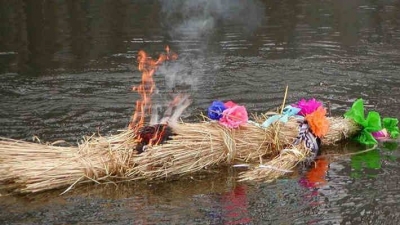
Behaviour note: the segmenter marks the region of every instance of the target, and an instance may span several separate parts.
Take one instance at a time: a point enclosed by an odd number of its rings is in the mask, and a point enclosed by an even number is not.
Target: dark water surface
[[[127,126],[136,101],[139,96],[131,91],[131,86],[139,84],[140,74],[136,67],[136,54],[142,48],[155,57],[168,45],[179,55],[179,60],[161,66],[155,77],[158,90],[156,102],[161,106],[169,100],[169,95],[174,87],[186,87],[194,102],[182,117],[186,121],[196,121],[199,114],[215,99],[233,100],[246,106],[249,112],[263,112],[281,105],[285,86],[289,85],[288,102],[314,97],[330,104],[334,115],[341,115],[356,98],[364,98],[368,110],[378,110],[382,116],[400,117],[400,1],[368,0],[307,1],[285,0],[242,1],[238,0],[191,1],[45,1],[1,0],[0,5],[0,136],[29,140],[35,135],[44,141],[65,140],[74,145],[84,136],[96,132],[107,135]],[[329,171],[320,186],[306,185],[304,181],[311,169],[301,168],[292,177],[282,179],[270,184],[239,183],[235,181],[237,171],[230,168],[222,169],[209,174],[166,183],[131,183],[119,185],[84,185],[60,197],[61,190],[26,196],[0,196],[0,224],[396,224],[400,223],[400,149],[396,146],[381,145],[376,150],[361,154],[322,158],[321,163],[329,164]],[[330,152],[347,153],[365,149],[357,145],[335,146]]]

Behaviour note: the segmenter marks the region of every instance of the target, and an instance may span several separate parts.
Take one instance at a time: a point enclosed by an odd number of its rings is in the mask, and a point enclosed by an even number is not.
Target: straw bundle
[[[191,173],[218,165],[230,165],[237,162],[262,163],[271,160],[280,153],[281,154],[270,163],[271,168],[280,168],[284,171],[291,169],[299,162],[310,157],[310,150],[302,146],[292,146],[293,142],[298,135],[298,129],[299,125],[296,119],[292,118],[286,123],[277,122],[265,130],[253,124],[248,124],[238,129],[227,129],[215,123],[210,122],[186,124],[178,124],[172,128],[176,134],[170,142],[161,145],[149,147],[146,151],[135,159],[136,166],[130,170],[129,176],[133,176],[139,179],[148,179],[163,178],[176,175],[181,175]],[[344,139],[355,134],[359,129],[352,121],[341,118],[330,118],[331,126],[330,132],[323,140],[323,144],[329,145]],[[270,172],[274,175],[267,175],[263,178],[270,179],[274,179],[283,173]]]
[[[136,153],[132,150],[134,134],[130,131],[126,131],[117,135],[109,137],[91,137],[87,138],[77,147],[63,147],[29,142],[3,138],[0,138],[0,155],[1,159],[0,168],[0,182],[7,184],[3,188],[13,191],[22,192],[36,192],[68,186],[87,181],[93,181],[97,182],[107,180],[114,177],[123,177],[127,168],[133,166],[133,158]]]
[[[361,130],[360,126],[355,122],[353,120],[340,117],[328,117],[329,122],[330,126],[329,127],[329,131],[322,139],[322,145],[332,145],[340,141],[342,141],[354,136],[355,135]]]
[[[65,147],[20,141],[4,138],[0,139],[0,182],[6,184],[5,188],[18,192],[36,192],[68,186],[72,187],[76,184],[90,181],[95,182],[101,182],[119,179],[127,180],[144,179],[155,179],[188,174],[216,166],[231,165],[240,162],[263,164],[268,161],[263,167],[275,168],[267,172],[265,168],[261,171],[251,170],[246,174],[242,174],[242,180],[258,180],[257,176],[266,179],[274,179],[284,174],[299,162],[308,157],[309,150],[301,145],[292,146],[293,141],[297,138],[299,125],[296,119],[292,118],[286,123],[276,122],[266,129],[262,129],[254,124],[250,123],[237,129],[228,129],[216,123],[211,122],[191,123],[179,123],[171,125],[174,135],[171,140],[163,144],[154,146],[148,146],[144,153],[137,155],[136,148],[137,142],[135,133],[129,129],[117,135],[108,137],[88,137],[77,147]],[[323,144],[331,144],[350,136],[358,131],[358,127],[351,121],[340,118],[331,118],[331,128],[329,133],[323,140]]]
[[[258,168],[240,173],[239,181],[272,181],[288,173],[292,172],[291,170],[299,163],[309,158],[312,152],[302,144],[301,144],[291,147],[293,148],[287,148],[282,150],[278,156],[267,163],[258,167]]]
[[[267,182],[272,181],[279,177],[292,172],[291,170],[298,165],[298,163],[305,161],[309,159],[311,155],[311,151],[305,147],[303,141],[299,145],[293,146],[289,148],[283,149],[278,156],[263,165],[262,162],[259,166],[250,170],[240,173],[239,178],[240,181],[263,181]],[[360,128],[353,120],[345,119],[337,117],[329,117],[330,128],[328,134],[322,138],[322,146],[332,145],[340,141],[342,141],[357,134],[360,130]]]
[[[255,162],[265,157],[270,158],[276,155],[282,146],[286,146],[294,141],[298,134],[297,128],[298,124],[295,120],[291,120],[277,131],[276,127],[280,125],[277,124],[269,129],[262,129],[252,124],[248,124],[237,129],[228,129],[216,123],[211,122],[195,123],[184,123],[175,125],[172,129],[176,135],[167,143],[147,148],[146,151],[138,156],[135,161],[137,166],[132,169],[131,174],[139,178],[153,179],[185,174],[194,172],[217,165],[224,165],[231,164],[238,161]]]

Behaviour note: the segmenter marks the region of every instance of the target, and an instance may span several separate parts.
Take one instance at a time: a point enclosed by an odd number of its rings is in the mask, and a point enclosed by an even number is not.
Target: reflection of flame
[[[141,97],[136,103],[135,113],[133,114],[128,128],[137,130],[144,126],[145,119],[146,115],[151,115],[151,95],[153,94],[155,87],[153,76],[158,67],[166,60],[174,60],[178,57],[175,53],[171,53],[169,48],[167,45],[166,50],[166,54],[160,54],[159,59],[155,60],[147,56],[147,53],[143,51],[139,51],[137,59],[138,63],[138,68],[142,73],[142,79],[141,84],[137,87],[133,87],[133,90],[138,92]]]

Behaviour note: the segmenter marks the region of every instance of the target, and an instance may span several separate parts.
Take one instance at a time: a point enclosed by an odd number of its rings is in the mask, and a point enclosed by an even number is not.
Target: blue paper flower
[[[224,104],[223,102],[219,101],[213,101],[213,102],[208,108],[208,117],[213,120],[219,120],[222,116],[222,112],[227,108]]]

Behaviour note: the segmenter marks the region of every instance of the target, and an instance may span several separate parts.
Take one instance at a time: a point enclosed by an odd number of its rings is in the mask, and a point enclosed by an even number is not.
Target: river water
[[[367,110],[376,110],[383,116],[400,118],[400,2],[387,0],[322,1],[280,0],[153,1],[29,1],[0,1],[0,136],[28,140],[35,136],[46,142],[64,140],[74,145],[85,135],[96,133],[110,135],[127,126],[138,95],[130,90],[139,83],[141,75],[136,66],[136,54],[143,49],[155,58],[167,45],[180,56],[176,61],[167,63],[160,68],[155,76],[157,91],[155,100],[162,110],[173,90],[182,89],[191,94],[193,102],[181,118],[189,122],[198,120],[200,114],[214,99],[231,100],[246,106],[249,112],[258,113],[277,108],[282,103],[285,87],[289,86],[287,102],[295,102],[302,98],[315,98],[330,103],[332,114],[341,116],[356,98],[364,98]],[[140,182],[115,185],[83,185],[61,196],[62,189],[31,195],[17,196],[7,195],[0,197],[0,223],[5,224],[398,224],[400,220],[400,159],[399,148],[396,141],[390,144],[380,144],[375,150],[360,154],[349,154],[367,148],[350,143],[323,150],[323,154],[341,154],[341,157],[323,157],[317,162],[329,168],[319,176],[320,185],[311,185],[305,181],[313,170],[302,165],[294,174],[271,183],[236,183],[237,171],[231,168],[223,168],[208,174],[195,175],[169,182],[150,183]]]

